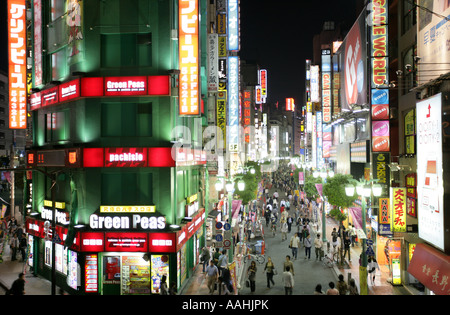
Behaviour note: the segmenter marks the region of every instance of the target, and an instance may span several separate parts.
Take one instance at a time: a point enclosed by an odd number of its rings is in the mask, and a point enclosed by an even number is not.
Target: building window
[[[152,173],[146,171],[138,172],[131,171],[129,172],[110,172],[109,170],[102,173],[101,198],[102,204],[107,205],[154,205],[153,196]]]
[[[402,88],[403,86],[402,95],[409,93],[411,89],[417,85],[417,77],[414,56],[416,56],[416,46],[412,46],[402,54],[403,73]]]
[[[66,111],[59,112],[49,113],[45,115],[46,126],[45,130],[46,132],[45,137],[46,135],[46,142],[49,143],[69,140],[69,126],[68,112]]]
[[[416,25],[416,11],[417,11],[415,3],[416,3],[416,0],[404,0],[403,3],[403,7],[402,5],[403,10],[402,29],[402,34],[406,33],[409,29]]]
[[[134,33],[130,34],[101,34],[101,66],[104,68],[127,67],[147,67],[152,66],[152,33]]]
[[[101,109],[101,133],[102,137],[118,137],[120,136],[125,137],[129,136],[136,137],[148,137],[152,136],[152,103],[103,103]]]

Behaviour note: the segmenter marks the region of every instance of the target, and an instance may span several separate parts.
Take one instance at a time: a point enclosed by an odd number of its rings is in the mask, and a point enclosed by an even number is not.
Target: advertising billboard
[[[364,10],[351,29],[341,45],[337,53],[339,55],[341,75],[341,109],[344,111],[351,111],[351,105],[358,104],[358,105],[367,104],[367,89],[366,85],[367,77],[367,69],[366,62],[367,58],[366,37],[366,17]]]
[[[199,55],[199,5],[198,0],[180,0],[179,5],[179,65],[180,69],[179,86],[179,115],[200,115],[199,90],[200,86]]]
[[[9,56],[8,60],[9,82],[9,129],[26,129],[27,125],[27,75],[26,70],[27,66],[26,41],[27,43],[26,32],[26,11],[25,0],[8,0],[7,5],[7,21],[8,43],[8,52]]]
[[[417,140],[417,191],[418,221],[419,237],[439,248],[444,251],[444,210],[443,197],[444,193],[443,172],[442,133],[442,93],[421,101],[416,104]]]
[[[421,7],[417,9],[417,54],[420,58],[418,65],[418,79],[419,85],[423,84],[431,80],[436,78],[443,73],[447,73],[450,59],[448,39],[450,38],[450,31],[449,22],[447,19],[450,14],[450,2],[441,0],[428,0],[426,1],[420,1]]]
[[[228,123],[227,127],[228,129],[227,133],[228,139],[228,149],[232,152],[238,152],[239,130],[239,57],[235,56],[229,56],[228,59],[228,68],[229,72],[228,87]]]
[[[239,50],[239,0],[228,0],[228,16],[227,14],[228,22],[228,50],[235,51]]]

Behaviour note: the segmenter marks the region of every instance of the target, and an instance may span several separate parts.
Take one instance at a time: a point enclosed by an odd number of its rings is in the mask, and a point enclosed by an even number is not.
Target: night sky
[[[356,0],[280,0],[276,1],[270,0],[241,0],[241,50],[240,55],[242,59],[255,61],[268,70],[268,102],[284,104],[287,97],[293,97],[297,105],[302,103],[304,90],[305,64],[305,59],[312,59],[312,50],[313,36],[320,33],[325,21],[335,21],[335,24],[346,21],[351,26],[358,16],[355,7]]]
[[[355,8],[356,0],[241,0],[241,50],[239,55],[243,59],[256,62],[268,70],[268,101],[272,103],[278,101],[283,105],[286,97],[293,97],[298,105],[302,102],[303,96],[305,69],[304,70],[305,59],[312,59],[312,44],[314,35],[320,33],[324,22],[332,20],[338,23],[346,21],[352,25],[357,16]],[[6,20],[5,16],[6,10],[6,0],[0,0],[0,69],[7,72],[7,53]]]

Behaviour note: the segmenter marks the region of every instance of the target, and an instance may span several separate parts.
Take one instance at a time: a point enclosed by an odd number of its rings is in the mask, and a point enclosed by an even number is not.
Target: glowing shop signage
[[[200,115],[199,96],[199,75],[200,77],[199,68],[199,23],[198,0],[180,0],[179,5],[179,65],[180,69],[179,84],[179,115]]]
[[[139,77],[109,77],[105,78],[105,96],[124,95],[147,95],[147,76],[141,76]]]
[[[228,49],[231,51],[235,51],[239,50],[239,5],[238,0],[228,0],[228,16],[227,14],[228,20]]]
[[[239,58],[235,56],[229,56],[228,59],[228,67],[229,71],[228,88],[228,133],[227,131],[228,140],[227,142],[229,150],[232,152],[238,152],[239,120]]]
[[[65,83],[58,86],[59,90],[59,101],[61,102],[66,101],[80,97],[80,81],[81,80],[78,79]]]
[[[142,205],[136,205],[132,206],[100,206],[100,213],[155,213],[156,209],[157,208],[153,205],[148,206]]]
[[[392,188],[392,203],[393,201],[392,212],[393,214],[391,223],[393,227],[393,232],[406,232],[406,188]]]
[[[105,167],[142,167],[146,166],[147,158],[147,148],[105,148]]]
[[[323,122],[327,123],[331,122],[331,73],[329,72],[325,72],[323,73],[322,74],[322,100]]]
[[[27,125],[27,76],[26,72],[27,64],[27,49],[26,45],[27,41],[26,34],[26,11],[25,0],[8,0],[7,5],[8,49],[9,59],[8,58],[9,82],[9,129],[26,129]]]
[[[136,230],[163,230],[166,226],[166,221],[165,217],[161,216],[142,216],[139,214],[134,214],[130,216],[122,215],[124,216],[104,216],[100,216],[96,214],[91,214],[89,221],[90,228],[94,230],[127,230],[131,229]]]

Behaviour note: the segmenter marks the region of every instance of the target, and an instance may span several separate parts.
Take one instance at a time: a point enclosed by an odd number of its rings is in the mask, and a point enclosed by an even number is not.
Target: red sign
[[[174,233],[149,233],[149,242],[148,246],[149,252],[163,253],[176,252],[177,247],[176,240],[176,234]]]
[[[143,76],[139,76],[137,77],[106,77],[104,86],[105,90],[104,96],[124,96],[147,95],[147,77]]]
[[[36,92],[38,93],[31,94],[30,99],[30,110],[35,110],[41,108],[41,94],[40,92]]]
[[[58,86],[59,90],[59,102],[62,102],[78,98],[80,97],[80,79],[76,79],[69,82],[64,83]]]
[[[105,233],[105,251],[122,252],[147,252],[148,248],[148,233]]]
[[[81,97],[100,97],[104,96],[104,78],[100,77],[90,77],[86,78],[82,78],[81,81]]]
[[[58,88],[57,86],[46,90],[41,91],[41,99],[42,107],[53,105],[58,103]]]
[[[105,247],[104,246],[105,240],[104,242],[105,237],[104,233],[100,232],[83,232],[82,235],[81,245],[80,247],[82,252],[103,252]]]
[[[437,295],[450,295],[450,285],[447,280],[450,279],[450,257],[435,249],[427,245],[419,243],[416,247],[407,271],[414,276],[414,277]]]
[[[143,167],[147,166],[147,148],[106,148],[104,157],[105,161],[104,166],[107,167]]]

